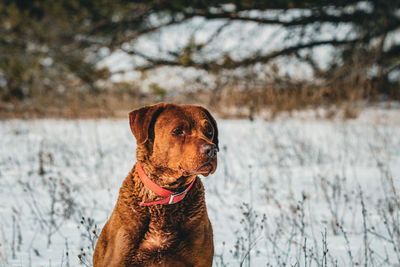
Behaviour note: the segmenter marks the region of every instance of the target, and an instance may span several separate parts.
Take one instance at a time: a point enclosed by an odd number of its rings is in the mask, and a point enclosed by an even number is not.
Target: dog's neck
[[[181,174],[171,170],[167,168],[161,167],[154,167],[152,163],[148,160],[140,163],[144,171],[149,178],[158,185],[163,188],[171,191],[177,193],[184,191],[192,181],[196,178],[196,174],[185,176]]]
[[[171,220],[177,220],[181,222],[189,221],[194,222],[194,218],[201,218],[206,211],[204,196],[204,189],[200,179],[196,179],[192,187],[183,200],[175,204],[166,204],[146,206],[140,206],[140,203],[145,202],[157,201],[162,198],[146,188],[140,179],[136,165],[131,171],[124,181],[120,190],[119,198],[116,209],[122,220],[129,221],[133,219],[137,224],[140,221],[143,225],[151,223],[157,223],[157,225],[171,225]],[[171,214],[182,216],[182,217],[171,216]]]
[[[156,166],[152,161],[149,155],[149,148],[145,145],[141,145],[137,147],[136,157],[138,162],[140,162],[147,176],[154,182],[158,185],[163,188],[177,193],[185,190],[188,185],[196,178],[196,174],[185,175],[179,171],[175,171],[163,166]]]
[[[142,202],[150,202],[159,200],[163,198],[158,195],[154,192],[150,190],[144,185],[139,176],[138,172],[138,168],[137,163],[124,181],[120,191],[120,203],[124,208],[121,207],[120,210],[125,209],[130,210],[132,206],[138,207]],[[187,193],[189,194],[195,196],[196,202],[204,201],[204,195],[201,182],[198,178],[194,183],[191,190]],[[151,209],[162,210],[167,207],[169,211],[173,207],[179,207],[175,204],[171,205],[165,204],[160,205],[150,206]],[[169,190],[173,192],[180,192],[184,191],[187,187],[174,185],[176,186],[170,186]],[[197,177],[195,176],[187,178],[186,179],[191,181]],[[150,173],[143,163],[143,169],[147,169],[146,173]],[[187,196],[180,202],[185,202],[188,196]],[[148,177],[154,180],[154,177],[150,176]],[[166,189],[168,187],[162,187]]]

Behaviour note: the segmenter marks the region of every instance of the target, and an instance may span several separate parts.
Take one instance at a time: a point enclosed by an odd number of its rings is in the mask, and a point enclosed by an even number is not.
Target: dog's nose
[[[206,144],[201,147],[201,152],[207,155],[207,157],[211,158],[211,159],[215,157],[217,153],[217,147],[213,144]]]

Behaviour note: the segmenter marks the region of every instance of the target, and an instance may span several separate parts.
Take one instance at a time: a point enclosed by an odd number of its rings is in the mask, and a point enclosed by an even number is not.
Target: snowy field
[[[218,156],[218,168],[215,174],[202,180],[205,185],[208,211],[214,230],[215,253],[214,266],[400,266],[400,128],[400,123],[361,116],[360,120],[334,121],[294,118],[265,121],[218,120],[221,150]],[[122,182],[135,162],[135,141],[126,120],[31,120],[9,120],[0,123],[0,266],[91,266],[91,258],[97,235],[113,209]],[[400,118],[400,111],[395,111],[395,117]]]

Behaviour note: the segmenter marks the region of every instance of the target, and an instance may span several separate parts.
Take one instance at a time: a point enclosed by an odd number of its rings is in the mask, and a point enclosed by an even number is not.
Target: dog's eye
[[[213,129],[211,127],[207,127],[205,131],[205,133],[206,137],[211,138],[213,135]]]
[[[183,130],[180,128],[178,128],[174,130],[173,131],[172,133],[176,135],[182,135],[183,134]]]

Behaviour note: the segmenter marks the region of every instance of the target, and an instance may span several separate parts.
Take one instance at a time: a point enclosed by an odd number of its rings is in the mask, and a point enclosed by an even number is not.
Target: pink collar
[[[139,161],[136,163],[138,174],[140,179],[146,188],[152,191],[159,196],[163,197],[162,199],[154,201],[146,202],[142,201],[139,206],[146,206],[160,204],[174,204],[184,199],[187,193],[191,188],[195,181],[197,177],[193,180],[189,186],[182,192],[174,194],[174,192],[168,190],[161,187],[154,182],[147,176],[142,167]]]

